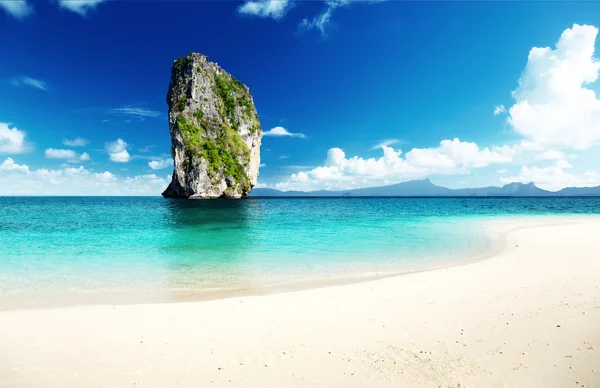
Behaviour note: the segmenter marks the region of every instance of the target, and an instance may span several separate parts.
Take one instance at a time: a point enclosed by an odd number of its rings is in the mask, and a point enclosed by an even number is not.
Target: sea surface
[[[600,198],[252,198],[234,201],[218,200],[171,200],[158,197],[0,197],[0,309],[43,306],[48,304],[129,303],[198,299],[296,284],[310,284],[333,280],[349,280],[429,268],[482,257],[491,244],[485,225],[491,219],[525,216],[535,217],[584,214],[600,214]]]

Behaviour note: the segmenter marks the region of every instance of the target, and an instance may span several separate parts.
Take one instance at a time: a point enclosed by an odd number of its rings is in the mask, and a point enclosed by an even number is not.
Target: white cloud
[[[265,167],[268,166],[264,163],[262,163],[258,166],[261,167]]]
[[[121,177],[108,171],[96,173],[83,167],[66,167],[54,170],[43,168],[32,171],[25,165],[18,165],[11,158],[7,158],[0,166],[0,195],[159,195],[167,187],[170,178],[162,178],[154,174],[142,175],[130,177]]]
[[[168,184],[170,183],[171,177],[166,175],[166,178],[160,177],[155,174],[146,174],[132,177],[128,177],[124,179],[124,186],[125,190],[134,192],[133,191],[149,193],[154,193],[159,194],[166,189]]]
[[[508,146],[486,148],[479,148],[476,143],[462,142],[457,138],[453,140],[445,140],[441,142],[439,147],[422,149],[414,148],[402,158],[402,151],[386,146],[382,147],[383,156],[377,159],[373,158],[366,159],[355,156],[349,159],[343,150],[336,148],[329,149],[325,165],[306,171],[302,171],[291,175],[288,180],[275,184],[274,187],[281,190],[338,190],[391,184],[413,179],[423,178],[432,174],[462,174],[469,173],[471,169],[484,167],[494,163],[504,163],[512,161],[517,151],[513,148]]]
[[[283,159],[287,159],[290,157],[286,155],[281,155],[278,159],[282,160]]]
[[[109,154],[109,160],[114,162],[123,163],[129,162],[130,156],[127,150],[127,146],[128,146],[126,142],[119,138],[115,141],[106,143],[106,150]]]
[[[26,133],[23,131],[19,131],[16,127],[10,128],[8,123],[4,123],[0,122],[0,154],[19,154],[27,152],[31,149],[25,141]]]
[[[109,182],[114,181],[118,178],[116,176],[108,171],[106,171],[102,173],[95,173],[94,176],[98,181],[103,182]]]
[[[103,2],[105,0],[59,0],[59,4],[61,8],[64,8],[70,11],[77,13],[82,16],[86,16],[89,11],[95,9],[97,5]]]
[[[545,167],[531,166],[522,166],[519,176],[504,177],[500,180],[507,183],[514,182],[519,182],[526,183],[533,182],[539,187],[545,190],[556,191],[566,187],[588,187],[600,185],[600,176],[595,172],[590,171],[580,174],[576,174],[566,171],[572,168],[571,164],[563,159],[560,159],[550,166]]]
[[[505,169],[501,169],[496,171],[500,174],[504,174],[508,171]]]
[[[285,15],[288,10],[292,5],[292,2],[288,0],[256,0],[254,1],[246,1],[237,9],[240,14],[265,18],[279,19]]]
[[[413,166],[401,157],[401,151],[396,151],[389,147],[383,147],[384,156],[378,159],[373,158],[365,159],[357,157],[347,158],[343,150],[334,147],[328,151],[327,158],[324,165],[308,171],[302,171],[291,175],[287,181],[277,183],[274,187],[280,190],[307,190],[326,189],[330,190],[345,189],[375,185],[390,179],[400,181],[423,176],[427,173],[425,169]]]
[[[129,162],[130,158],[130,156],[127,150],[125,150],[115,153],[111,153],[109,157],[110,161],[121,163],[125,163]]]
[[[110,114],[117,115],[133,116],[134,117],[142,120],[148,117],[159,117],[162,113],[159,111],[152,110],[134,106],[123,106],[123,107],[111,109],[108,113]]]
[[[45,150],[45,154],[46,158],[55,159],[74,159],[78,156],[77,155],[74,151],[70,150],[62,149],[56,149],[50,148]]]
[[[45,157],[49,159],[60,159],[65,160],[69,163],[76,163],[88,161],[90,160],[90,156],[85,152],[80,155],[73,150],[63,149],[57,149],[49,148],[45,150]]]
[[[494,113],[493,111],[494,116],[496,116],[505,112],[505,108],[504,105],[494,106]]]
[[[338,6],[327,6],[325,10],[321,13],[313,17],[310,21],[307,17],[301,21],[298,27],[298,32],[302,33],[312,29],[316,29],[319,30],[322,36],[326,36],[325,29],[330,23],[330,20],[334,10]]]
[[[153,170],[165,169],[166,168],[173,166],[173,160],[172,158],[169,158],[165,159],[153,160],[148,163],[149,167]]]
[[[294,133],[290,132],[286,129],[280,126],[278,126],[273,128],[268,131],[263,132],[263,136],[284,137],[289,137],[306,138],[305,134],[299,133]]]
[[[298,32],[303,33],[312,29],[317,29],[323,37],[326,35],[326,29],[331,23],[331,18],[334,12],[338,8],[343,7],[358,3],[377,3],[385,0],[329,0],[325,2],[325,10],[311,19],[306,18],[301,21],[298,27]]]
[[[29,167],[26,165],[20,165],[15,163],[13,159],[9,157],[9,158],[5,159],[3,163],[1,164],[0,165],[0,170],[7,171],[29,172]]]
[[[152,148],[156,147],[154,146],[156,145],[148,145],[137,149],[137,151],[143,153],[147,153],[151,152]]]
[[[10,80],[10,84],[16,87],[27,86],[28,86],[39,89],[44,91],[48,91],[47,83],[43,81],[26,76],[21,77]]]
[[[83,138],[79,137],[78,137],[74,139],[63,139],[63,144],[67,146],[74,147],[83,147],[90,143],[89,142],[89,141]]]
[[[535,156],[536,161],[537,160],[553,160],[564,159],[566,155],[562,152],[554,150],[548,150],[546,151],[541,153]]]
[[[371,151],[379,149],[381,149],[384,147],[388,147],[399,142],[399,140],[395,139],[386,139],[375,145],[369,149]]]
[[[26,0],[0,0],[0,8],[4,9],[7,13],[18,19],[22,19],[28,15],[33,11],[32,7],[28,4]]]
[[[575,24],[572,28],[564,31],[554,49],[547,47],[541,48],[535,47],[530,51],[527,64],[519,81],[519,87],[512,93],[516,103],[509,109],[510,116],[508,120],[516,132],[543,149],[552,148],[562,149],[566,148],[583,149],[588,148],[600,141],[600,103],[594,91],[586,87],[597,80],[600,64],[594,57],[595,42],[598,31],[594,26],[582,26]]]
[[[410,163],[416,166],[435,168],[459,168],[464,169],[485,167],[492,163],[504,163],[512,161],[517,151],[513,147],[505,146],[480,149],[476,143],[470,142],[462,142],[457,138],[450,140],[443,140],[438,148],[414,149],[407,153],[406,158]]]

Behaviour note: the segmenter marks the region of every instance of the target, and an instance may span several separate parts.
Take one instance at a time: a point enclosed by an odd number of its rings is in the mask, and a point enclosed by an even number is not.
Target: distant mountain
[[[250,197],[340,197],[344,196],[359,197],[383,197],[404,196],[447,197],[451,196],[464,197],[509,196],[521,197],[540,196],[600,196],[600,187],[566,188],[556,192],[547,191],[539,188],[532,183],[527,184],[519,183],[510,183],[500,187],[493,186],[478,188],[452,189],[435,185],[429,179],[409,181],[387,186],[365,188],[342,191],[314,191],[310,192],[296,191],[282,191],[265,188],[255,188],[250,192]]]
[[[580,187],[582,188],[571,187],[565,188],[557,192],[557,195],[564,196],[600,196],[600,185],[595,187]]]

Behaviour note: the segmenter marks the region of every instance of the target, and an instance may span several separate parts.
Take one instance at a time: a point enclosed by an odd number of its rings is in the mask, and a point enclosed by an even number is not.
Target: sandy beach
[[[534,225],[504,221],[495,228],[508,231],[502,251],[487,259],[470,264],[359,283],[278,294],[186,303],[131,305],[105,305],[0,311],[0,386],[5,387],[327,387],[545,387],[600,387],[600,218],[580,217]]]

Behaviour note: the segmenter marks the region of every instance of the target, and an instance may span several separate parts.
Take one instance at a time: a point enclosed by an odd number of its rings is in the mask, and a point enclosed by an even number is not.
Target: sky
[[[0,0],[0,195],[159,195],[167,187],[172,171],[166,97],[173,61],[194,51],[204,54],[251,88],[263,130],[259,186],[287,190],[339,190],[390,184],[429,177],[435,184],[455,188],[533,182],[543,189],[556,190],[569,186],[600,186],[600,101],[597,96],[600,63],[594,55],[600,18],[600,2],[426,2],[343,0],[315,1],[267,0],[238,1]]]

